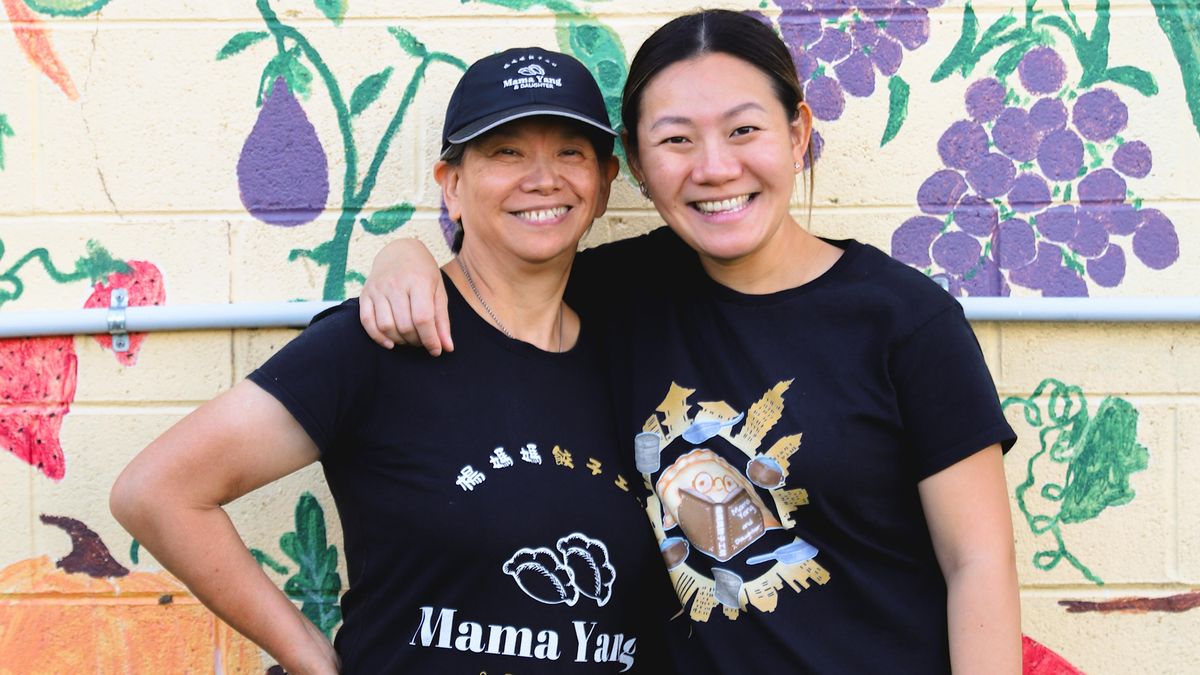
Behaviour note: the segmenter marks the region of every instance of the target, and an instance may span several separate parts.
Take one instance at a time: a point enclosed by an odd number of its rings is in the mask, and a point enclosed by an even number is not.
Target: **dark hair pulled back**
[[[704,10],[676,18],[656,30],[641,46],[632,61],[623,94],[621,115],[627,153],[634,160],[638,154],[637,126],[641,115],[640,104],[646,88],[656,75],[673,64],[707,54],[724,53],[739,59],[756,68],[769,78],[776,96],[793,122],[797,118],[799,105],[803,100],[803,93],[789,49],[769,25],[749,14],[727,10]],[[808,150],[810,167],[813,161],[811,143]]]

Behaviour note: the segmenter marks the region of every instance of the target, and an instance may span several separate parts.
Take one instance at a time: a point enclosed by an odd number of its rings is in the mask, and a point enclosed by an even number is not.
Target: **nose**
[[[733,180],[740,176],[742,167],[731,147],[727,143],[718,140],[706,142],[700,147],[696,163],[693,169],[693,181],[700,184],[719,184]]]
[[[560,185],[561,177],[554,157],[547,153],[536,153],[530,157],[529,170],[523,182],[523,188],[528,191],[546,194],[555,191]]]

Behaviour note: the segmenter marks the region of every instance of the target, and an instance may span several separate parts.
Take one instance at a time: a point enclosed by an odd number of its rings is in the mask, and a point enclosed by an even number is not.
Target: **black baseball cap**
[[[602,93],[590,71],[572,56],[535,47],[513,48],[481,59],[470,66],[456,86],[448,104],[442,134],[442,157],[454,145],[465,143],[507,122],[530,116],[547,115],[573,119],[604,133],[611,152],[611,142],[617,134],[610,125]]]

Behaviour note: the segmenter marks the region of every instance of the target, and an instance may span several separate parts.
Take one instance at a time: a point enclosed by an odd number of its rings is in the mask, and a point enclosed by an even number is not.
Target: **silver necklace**
[[[461,258],[456,256],[455,260],[463,273],[473,294],[500,331],[507,337],[511,339],[516,339],[512,333],[507,329],[483,297],[476,285],[470,272]],[[558,352],[563,353],[563,304],[560,299],[558,315]]]

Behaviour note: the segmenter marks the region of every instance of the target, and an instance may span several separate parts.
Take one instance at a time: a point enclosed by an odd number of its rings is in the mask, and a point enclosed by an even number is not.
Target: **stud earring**
[[[793,164],[794,170],[799,171],[801,170],[802,166],[800,162],[796,162]]]
[[[644,181],[638,181],[638,187],[640,192],[645,199],[650,199],[649,191]]]

